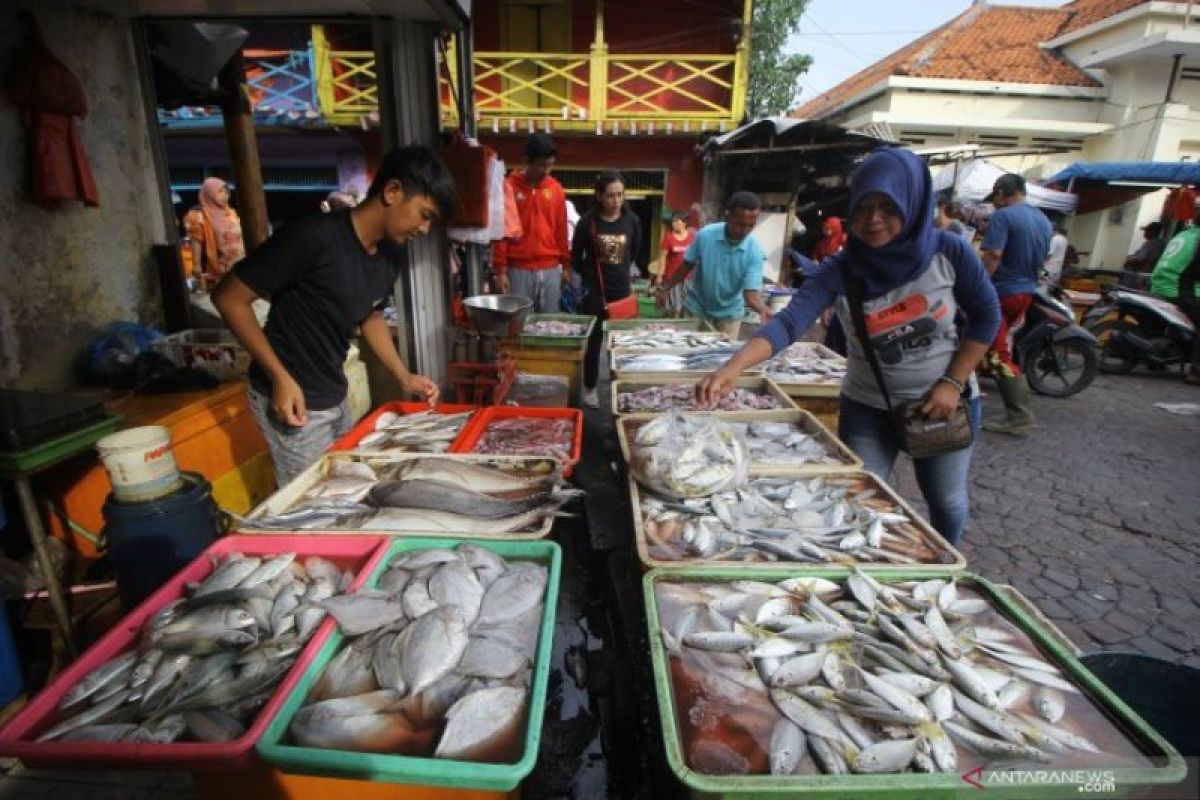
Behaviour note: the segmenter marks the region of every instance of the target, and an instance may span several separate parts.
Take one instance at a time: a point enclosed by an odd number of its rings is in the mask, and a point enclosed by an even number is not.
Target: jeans
[[[353,426],[346,399],[333,408],[308,411],[308,423],[300,427],[294,427],[279,419],[271,409],[271,397],[260,393],[252,388],[248,388],[249,407],[267,442],[275,468],[277,485],[281,488],[290,482],[318,459],[336,440],[350,431]]]
[[[961,540],[969,513],[969,470],[973,445],[968,448],[938,456],[914,460],[915,473],[923,496],[928,504],[931,525],[953,545]],[[843,396],[840,401],[839,436],[863,461],[865,469],[877,475],[886,482],[891,480],[892,470],[900,448],[889,413],[854,401]],[[982,409],[980,398],[975,398],[967,404],[975,438],[979,437]]]
[[[559,313],[563,267],[558,266],[544,269],[526,269],[510,266],[507,271],[510,283],[510,293],[529,298],[533,304],[531,309],[532,313]]]

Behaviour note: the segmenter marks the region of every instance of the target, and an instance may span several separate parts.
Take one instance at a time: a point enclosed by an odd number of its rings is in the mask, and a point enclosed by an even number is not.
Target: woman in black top
[[[572,244],[572,261],[576,274],[580,275],[586,290],[583,312],[599,317],[588,341],[584,369],[584,404],[593,408],[598,407],[599,400],[596,389],[603,332],[600,322],[605,319],[605,304],[628,297],[632,291],[630,274],[634,256],[640,250],[641,228],[639,219],[624,206],[624,185],[622,176],[615,171],[598,174],[595,184],[596,205],[580,219],[576,226]]]

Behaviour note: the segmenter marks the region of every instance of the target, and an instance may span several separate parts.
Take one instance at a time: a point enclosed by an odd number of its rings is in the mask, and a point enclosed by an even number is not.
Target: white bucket
[[[181,488],[183,481],[172,452],[169,429],[161,426],[145,426],[124,430],[105,437],[98,441],[96,446],[113,488],[114,498],[120,502],[142,502],[159,498]]]

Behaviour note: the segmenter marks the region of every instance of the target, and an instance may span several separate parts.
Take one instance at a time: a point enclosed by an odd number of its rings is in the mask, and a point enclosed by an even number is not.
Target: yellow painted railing
[[[361,116],[378,112],[378,92],[375,68],[375,55],[373,51],[351,51],[331,49],[320,25],[313,25],[312,30],[312,44],[318,103],[322,115],[332,124],[357,124]]]
[[[528,126],[588,130],[597,127],[618,131],[628,130],[628,125],[669,124],[679,132],[732,127],[739,123],[746,91],[737,72],[737,55],[611,54],[602,51],[589,54],[505,52],[477,52],[474,59],[474,96],[479,123],[506,130],[523,130]],[[442,121],[447,125],[457,124],[457,112],[452,99],[459,86],[458,75],[443,62],[441,73]],[[447,55],[448,64],[454,65],[452,49]]]

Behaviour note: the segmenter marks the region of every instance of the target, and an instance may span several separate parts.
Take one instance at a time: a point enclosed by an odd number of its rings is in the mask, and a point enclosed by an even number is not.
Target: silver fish
[[[917,739],[904,739],[879,742],[860,751],[850,762],[851,770],[860,773],[888,773],[900,771],[912,762],[917,752]]]
[[[129,690],[123,690],[82,711],[60,722],[53,726],[38,737],[38,741],[51,741],[73,730],[86,726],[103,722],[124,704],[130,694]]]
[[[64,695],[60,703],[60,708],[68,708],[75,705],[93,695],[103,688],[113,683],[125,685],[139,657],[137,651],[129,651],[118,656],[103,664],[90,672]]]
[[[806,753],[806,740],[803,730],[789,719],[779,719],[773,728],[769,746],[769,762],[771,775],[789,775],[794,773]]]
[[[518,688],[501,686],[476,691],[458,700],[446,713],[447,725],[434,753],[434,757],[461,760],[470,760],[484,757],[500,743],[507,741],[523,719],[527,692]]]
[[[418,693],[454,669],[461,659],[466,649],[469,639],[462,610],[456,606],[445,606],[430,611],[412,624],[407,647],[401,661],[401,675],[410,692]]]

